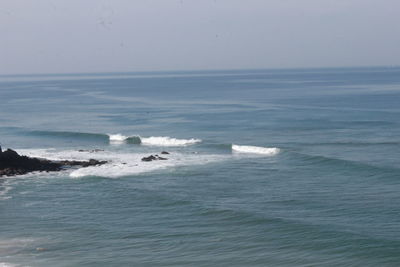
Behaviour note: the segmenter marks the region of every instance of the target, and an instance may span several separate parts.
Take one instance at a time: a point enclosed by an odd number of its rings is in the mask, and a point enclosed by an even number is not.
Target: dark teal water
[[[0,76],[0,142],[3,148],[11,147],[23,154],[58,159],[108,159],[110,163],[101,167],[72,170],[59,173],[38,173],[0,180],[0,266],[400,266],[400,68],[361,68],[350,69],[268,70],[166,73],[128,73],[81,75]],[[142,156],[158,153],[169,150],[168,161],[140,162]],[[102,149],[98,153],[80,150]]]

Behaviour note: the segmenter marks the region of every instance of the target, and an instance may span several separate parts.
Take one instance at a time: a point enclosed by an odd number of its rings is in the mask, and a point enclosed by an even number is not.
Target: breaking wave
[[[186,146],[196,144],[201,142],[202,140],[193,138],[189,139],[179,139],[171,137],[165,136],[160,136],[142,137],[138,135],[127,136],[120,134],[113,134],[91,133],[80,132],[58,131],[31,131],[30,134],[35,135],[46,136],[54,138],[76,139],[79,140],[100,142],[101,143],[108,142],[112,143],[139,144],[150,146],[164,146],[168,147],[179,146]]]
[[[110,134],[109,137],[110,142],[117,143],[124,143],[139,144],[151,146],[186,146],[195,144],[201,142],[201,140],[192,138],[193,139],[180,139],[169,137],[150,137],[130,136],[126,136],[119,134]]]
[[[274,148],[263,147],[251,146],[244,146],[232,144],[232,149],[234,152],[245,153],[257,154],[268,155],[272,156],[277,154],[281,151],[280,150],[279,148],[272,147]]]
[[[179,139],[168,137],[149,137],[147,138],[141,138],[142,144],[146,145],[159,146],[183,146],[192,145],[198,143],[202,142],[201,141],[200,139]]]
[[[124,142],[128,137],[125,136],[120,134],[111,134],[109,135],[109,139],[110,141],[119,142]]]

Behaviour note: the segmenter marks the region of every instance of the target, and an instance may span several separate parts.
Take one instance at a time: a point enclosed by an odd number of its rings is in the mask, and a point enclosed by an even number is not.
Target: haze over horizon
[[[0,75],[37,73],[73,73],[194,70],[235,69],[256,69],[371,66],[394,66],[400,64],[400,54],[397,47],[400,42],[400,19],[397,13],[400,8],[400,1],[354,0],[341,1],[335,0],[269,0],[250,0],[245,2],[237,0],[212,0],[196,1],[192,0],[114,1],[109,0],[67,1],[41,0],[37,1],[3,0],[0,9]]]

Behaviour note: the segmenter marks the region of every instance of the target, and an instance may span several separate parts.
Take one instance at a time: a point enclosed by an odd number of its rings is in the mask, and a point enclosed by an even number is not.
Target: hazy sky
[[[319,67],[387,65],[400,65],[400,0],[0,0],[0,74],[36,73],[95,72],[172,70]]]

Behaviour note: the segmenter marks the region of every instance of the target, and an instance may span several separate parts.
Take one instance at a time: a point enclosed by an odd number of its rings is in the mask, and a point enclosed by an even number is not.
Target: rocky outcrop
[[[20,155],[15,151],[11,149],[7,149],[5,152],[0,151],[0,176],[7,176],[20,175],[35,171],[59,171],[78,166],[81,167],[86,167],[100,165],[107,163],[107,161],[100,161],[93,159],[88,160],[90,161],[70,161],[66,160],[62,161],[53,161],[45,159],[29,157]]]
[[[144,157],[140,160],[147,162],[153,161],[156,160],[167,160],[167,158],[164,158],[157,155],[151,155],[147,157]]]

